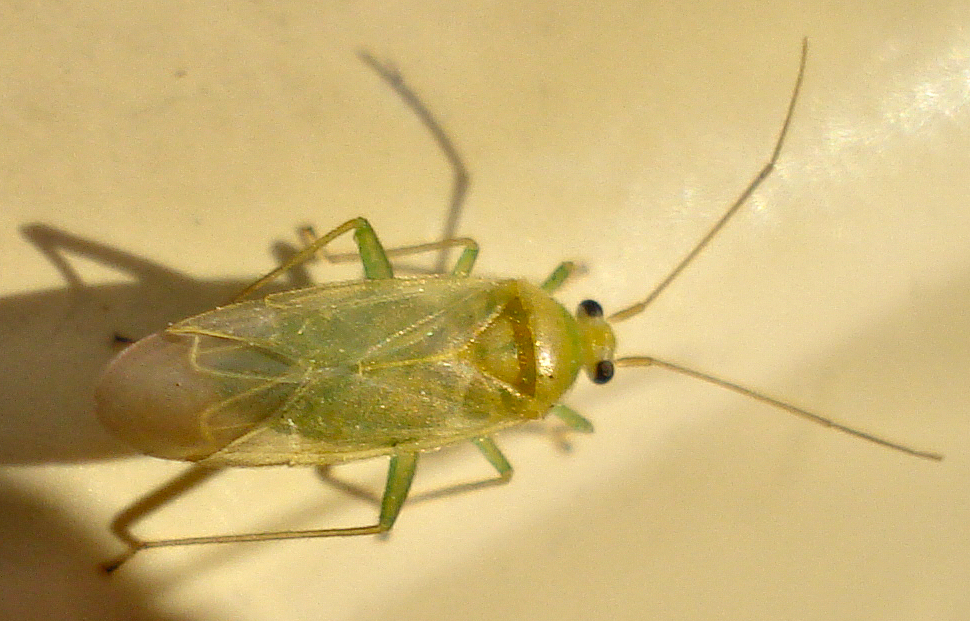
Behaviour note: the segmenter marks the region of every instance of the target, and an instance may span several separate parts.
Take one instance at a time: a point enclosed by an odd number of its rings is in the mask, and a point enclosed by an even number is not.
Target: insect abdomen
[[[131,446],[149,455],[171,459],[200,460],[253,429],[290,397],[294,386],[286,380],[289,367],[286,363],[235,343],[208,336],[173,334],[162,332],[140,340],[119,355],[106,370],[95,393],[98,416],[104,425]],[[200,359],[212,366],[202,372]]]

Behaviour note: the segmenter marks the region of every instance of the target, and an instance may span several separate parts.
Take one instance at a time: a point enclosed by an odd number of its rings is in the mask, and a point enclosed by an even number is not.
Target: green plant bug
[[[778,158],[797,102],[807,59],[807,40],[785,118],[769,161],[704,236],[642,301],[606,316],[598,303],[587,299],[571,314],[552,296],[576,269],[572,263],[563,263],[540,285],[517,279],[476,278],[471,275],[479,247],[472,239],[451,237],[439,242],[385,250],[366,218],[355,218],[310,241],[303,249],[241,293],[232,304],[183,320],[128,347],[107,367],[96,393],[98,417],[114,434],[150,456],[196,462],[199,467],[120,513],[112,529],[130,547],[124,555],[104,566],[110,572],[142,549],[179,545],[376,534],[392,528],[410,489],[421,452],[464,441],[473,442],[506,483],[513,469],[492,438],[497,431],[554,414],[576,431],[593,431],[590,422],[560,402],[582,370],[596,384],[608,383],[619,366],[657,366],[711,383],[872,442],[924,458],[941,460],[938,454],[916,450],[843,425],[735,384],[667,361],[641,356],[616,357],[613,324],[641,313],[692,262],[770,174]],[[391,459],[377,523],[368,526],[151,540],[136,539],[129,531],[130,525],[184,489],[198,483],[220,468],[234,466],[301,465],[319,466],[386,455]],[[253,297],[276,278],[319,255],[336,238],[353,232],[365,278]],[[395,277],[390,257],[456,248],[461,254],[447,275],[412,278]]]

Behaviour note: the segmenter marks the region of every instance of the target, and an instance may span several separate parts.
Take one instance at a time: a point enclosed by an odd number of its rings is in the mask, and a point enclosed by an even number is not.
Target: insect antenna
[[[644,299],[609,316],[608,321],[614,324],[642,313],[682,272],[708,245],[711,241],[747,201],[754,192],[774,169],[788,131],[803,80],[806,64],[808,48],[808,41],[806,37],[802,43],[800,63],[796,81],[785,118],[773,151],[768,161],[757,175],[742,192],[731,206],[700,240],[694,247]]]
[[[640,367],[653,366],[665,369],[715,385],[783,410],[811,421],[870,442],[918,457],[941,462],[944,456],[938,453],[920,450],[884,439],[860,430],[852,428],[827,418],[818,415],[729,381],[679,365],[652,357],[640,356],[618,358],[613,363],[619,367]]]
[[[798,72],[784,121],[769,160],[733,203],[699,241],[651,292],[644,299],[609,316],[607,321],[614,323],[626,320],[643,312],[694,260],[704,250],[727,223],[740,209],[774,169],[788,132],[804,77],[808,48],[808,41],[806,37],[803,41]],[[944,459],[941,454],[919,450],[872,435],[802,409],[729,381],[673,363],[646,356],[632,356],[616,359],[614,363],[616,367],[651,366],[662,368],[715,385],[783,410],[822,425],[891,449],[922,458],[937,461]]]

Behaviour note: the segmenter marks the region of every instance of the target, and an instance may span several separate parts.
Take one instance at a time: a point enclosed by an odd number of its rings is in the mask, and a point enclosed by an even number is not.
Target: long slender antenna
[[[771,173],[775,166],[788,131],[803,80],[806,64],[808,48],[808,39],[804,38],[802,44],[802,49],[799,69],[785,119],[779,134],[773,151],[768,161],[757,175],[731,206],[691,250],[653,290],[646,298],[629,307],[613,313],[608,319],[612,323],[622,321],[643,312],[681,273],[707,246],[716,235],[747,201],[753,193]]]
[[[727,223],[740,209],[774,169],[788,132],[803,81],[808,53],[808,39],[804,38],[798,72],[784,121],[769,160],[717,222],[713,225],[694,247],[643,300],[613,314],[607,319],[613,323],[625,320],[644,311],[684,270],[708,245]],[[873,443],[924,459],[940,461],[944,458],[938,453],[919,450],[861,431],[778,400],[735,383],[673,363],[646,356],[621,357],[613,362],[617,366],[655,366],[715,385],[783,410],[816,423]]]
[[[451,239],[457,237],[457,228],[470,181],[470,175],[455,145],[436,118],[415,93],[406,85],[402,76],[398,70],[389,64],[383,64],[368,52],[360,51],[358,57],[388,83],[427,129],[453,169],[453,182],[446,221],[440,239]],[[444,272],[448,255],[447,250],[443,250],[435,267],[435,272]]]
[[[919,450],[881,438],[809,412],[734,383],[669,362],[652,357],[637,356],[620,358],[614,361],[615,366],[653,366],[662,368],[715,385],[786,411],[816,423],[885,447],[918,457],[941,462],[944,456],[938,453]]]

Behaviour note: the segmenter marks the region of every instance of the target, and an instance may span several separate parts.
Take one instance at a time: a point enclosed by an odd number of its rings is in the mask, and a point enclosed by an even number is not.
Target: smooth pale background
[[[970,15],[965,2],[874,1],[861,6],[800,2],[346,3],[99,2],[0,4],[0,346],[4,351],[0,422],[0,617],[24,619],[294,620],[299,619],[965,619],[970,613],[970,483],[967,453],[970,352],[970,191]],[[569,454],[549,439],[555,423],[507,434],[499,441],[518,470],[511,486],[406,506],[392,537],[146,551],[109,581],[95,573],[95,563],[121,550],[105,530],[112,513],[184,466],[129,454],[97,427],[89,401],[98,370],[111,355],[110,334],[147,332],[223,298],[234,285],[273,267],[272,248],[305,222],[323,229],[366,214],[389,245],[435,239],[443,228],[451,171],[422,128],[385,85],[354,56],[362,48],[395,63],[451,133],[472,171],[472,186],[459,229],[483,244],[479,273],[543,278],[562,258],[583,260],[590,272],[560,296],[570,306],[591,295],[613,310],[644,295],[749,181],[767,157],[783,116],[804,34],[812,40],[806,83],[778,170],[703,257],[645,315],[618,326],[622,353],[661,355],[736,380],[840,420],[948,456],[941,465],[922,461],[835,433],[716,389],[654,370],[625,370],[605,388],[581,380],[568,401],[597,424],[596,435],[572,438]],[[375,509],[314,480],[307,472],[281,470],[227,474],[139,530],[160,535],[364,523]],[[136,276],[105,266],[111,253],[80,241],[68,259],[85,281],[74,291],[20,230],[37,222],[185,275],[145,268]],[[425,458],[415,487],[425,489],[489,474],[475,451],[460,447]],[[339,471],[378,490],[384,465],[380,460]],[[352,273],[321,265],[318,277]]]

